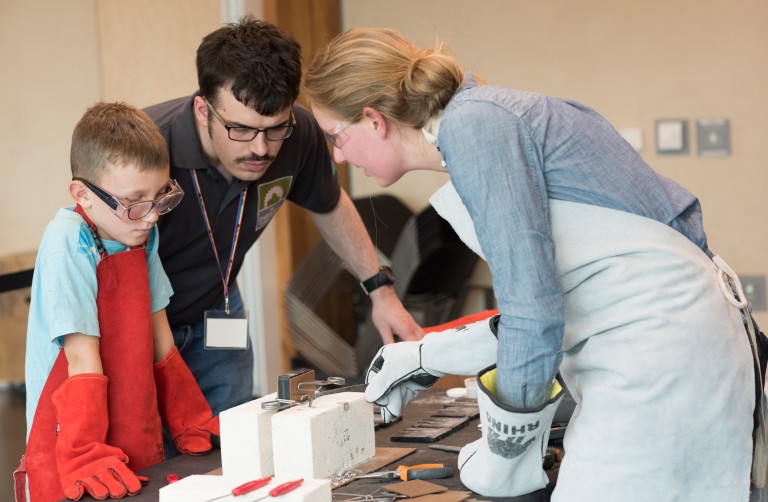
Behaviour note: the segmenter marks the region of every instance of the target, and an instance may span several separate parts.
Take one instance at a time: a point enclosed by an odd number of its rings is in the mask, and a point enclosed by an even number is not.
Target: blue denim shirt
[[[564,297],[560,289],[549,220],[548,198],[590,204],[633,213],[657,220],[677,230],[705,251],[707,246],[698,199],[674,182],[655,173],[605,119],[593,110],[581,104],[525,91],[487,86],[475,86],[472,78],[450,101],[440,123],[437,145],[445,160],[452,181],[472,217],[479,242],[492,272],[494,292],[502,315],[499,330],[497,396],[505,403],[520,408],[530,408],[542,404],[561,361],[564,326]]]

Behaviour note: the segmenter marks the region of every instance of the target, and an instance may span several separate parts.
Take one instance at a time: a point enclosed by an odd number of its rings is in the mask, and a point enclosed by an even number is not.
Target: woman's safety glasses
[[[71,178],[76,181],[80,181],[87,187],[100,199],[110,207],[113,211],[118,212],[118,207],[122,208],[124,216],[131,220],[139,220],[145,217],[156,209],[159,215],[166,214],[176,207],[184,196],[184,192],[175,180],[171,179],[166,186],[163,195],[155,200],[138,201],[133,203],[125,204],[116,197],[97,185],[83,178],[77,177]]]

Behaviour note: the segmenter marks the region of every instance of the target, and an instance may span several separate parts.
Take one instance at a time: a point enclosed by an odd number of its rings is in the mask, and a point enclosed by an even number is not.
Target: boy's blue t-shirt
[[[64,208],[59,210],[52,221],[46,227],[37,255],[32,286],[28,325],[25,370],[27,398],[26,411],[28,437],[35,411],[45,383],[62,346],[62,336],[72,333],[81,333],[93,336],[100,336],[96,304],[97,288],[96,267],[100,260],[92,234],[82,217],[74,212],[74,208]],[[150,234],[146,248],[150,291],[151,313],[165,309],[173,292],[158,255],[159,234],[156,225]],[[102,239],[103,245],[109,254],[126,251],[129,247],[117,241]]]

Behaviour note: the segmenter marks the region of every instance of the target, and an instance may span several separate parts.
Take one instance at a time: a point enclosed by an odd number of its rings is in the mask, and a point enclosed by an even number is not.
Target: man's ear
[[[71,196],[75,202],[84,208],[90,207],[92,204],[91,193],[85,186],[82,182],[78,181],[71,181],[69,185],[69,191]]]
[[[367,119],[373,125],[374,129],[378,135],[382,138],[386,138],[388,131],[388,126],[387,119],[377,110],[373,108],[369,107],[364,107],[362,113],[363,117]]]
[[[209,118],[209,114],[207,102],[202,96],[195,96],[193,103],[193,109],[196,120],[198,124],[202,126],[207,127]]]

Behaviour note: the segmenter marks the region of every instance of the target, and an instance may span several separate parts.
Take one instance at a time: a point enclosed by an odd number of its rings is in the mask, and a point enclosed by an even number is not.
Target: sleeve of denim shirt
[[[521,93],[504,96],[504,102],[458,95],[449,105],[441,122],[438,143],[447,165],[451,179],[471,215],[480,244],[492,272],[494,291],[501,314],[497,368],[497,396],[503,403],[519,408],[531,408],[544,403],[561,359],[564,318],[564,298],[559,286],[549,219],[548,200],[544,177],[542,144],[524,119],[526,113],[540,98],[539,94]]]

